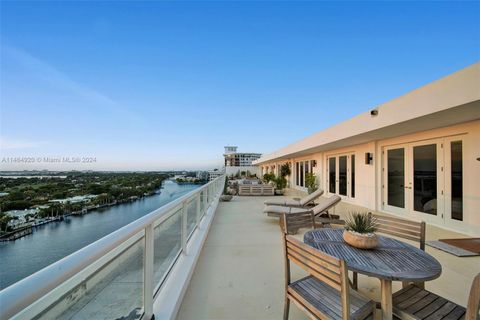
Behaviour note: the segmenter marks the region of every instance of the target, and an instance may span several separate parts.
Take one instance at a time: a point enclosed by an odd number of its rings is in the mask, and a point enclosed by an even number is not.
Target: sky
[[[268,153],[343,121],[437,79],[459,70],[480,60],[480,2],[361,2],[236,2],[232,1],[196,2],[125,1],[9,2],[1,1],[0,7],[0,170],[46,169],[51,170],[135,170],[206,169],[221,166],[224,145],[238,145],[238,151]]]

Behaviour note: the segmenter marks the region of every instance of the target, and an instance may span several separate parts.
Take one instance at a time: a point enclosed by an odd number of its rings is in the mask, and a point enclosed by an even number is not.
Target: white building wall
[[[420,142],[435,139],[449,139],[453,137],[460,137],[463,142],[463,221],[459,222],[448,220],[444,217],[443,221],[426,221],[428,223],[449,229],[473,235],[480,235],[480,161],[476,159],[480,157],[480,120],[443,128],[435,129],[408,135],[361,144],[343,148],[335,149],[300,157],[287,159],[280,162],[270,162],[260,164],[265,168],[279,165],[288,161],[292,162],[289,182],[291,188],[306,191],[306,189],[296,186],[295,167],[295,162],[309,160],[317,160],[317,165],[313,170],[317,177],[320,187],[325,190],[325,195],[329,196],[327,181],[327,160],[329,156],[336,156],[346,154],[355,154],[355,198],[342,197],[342,201],[364,207],[368,209],[396,214],[405,218],[417,220],[424,220],[430,218],[425,214],[417,215],[409,213],[403,214],[394,213],[384,209],[383,205],[384,197],[382,185],[383,181],[383,160],[382,151],[385,146],[394,145],[404,145],[410,143]],[[365,156],[367,152],[373,154],[373,161],[370,165],[365,163]],[[445,194],[445,199],[451,195]],[[443,183],[440,178],[439,183]]]

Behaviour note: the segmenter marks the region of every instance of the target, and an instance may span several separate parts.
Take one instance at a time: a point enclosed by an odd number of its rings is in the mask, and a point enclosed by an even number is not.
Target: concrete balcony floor
[[[236,196],[232,201],[220,203],[214,220],[192,278],[176,319],[281,319],[283,314],[284,292],[284,273],[281,234],[277,219],[271,218],[262,213],[263,203],[269,197],[242,197]],[[426,250],[442,263],[443,271],[440,278],[426,283],[426,288],[465,307],[472,279],[480,270],[480,256],[460,258],[427,246]],[[359,291],[373,299],[380,301],[380,284],[378,279],[359,275]],[[464,235],[427,225],[427,240],[436,240],[440,238],[453,238],[466,237]],[[290,319],[308,319],[293,303],[290,309]],[[335,209],[335,213],[341,215],[353,209],[352,205],[341,203]],[[305,276],[302,270],[293,268],[293,280]],[[393,288],[394,292],[401,288],[401,284],[394,281]],[[303,240],[303,233],[307,230],[303,230],[296,236]],[[379,311],[376,318],[380,317]]]

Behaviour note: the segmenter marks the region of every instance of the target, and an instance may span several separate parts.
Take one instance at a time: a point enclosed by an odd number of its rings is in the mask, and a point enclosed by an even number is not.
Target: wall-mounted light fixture
[[[373,162],[373,153],[368,152],[366,153],[365,154],[365,164],[369,165],[370,164]]]
[[[316,167],[317,165],[317,164],[316,160],[312,160],[312,167]]]

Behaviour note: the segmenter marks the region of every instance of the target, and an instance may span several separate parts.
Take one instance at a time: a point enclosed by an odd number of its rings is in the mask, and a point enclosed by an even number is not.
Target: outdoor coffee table
[[[378,236],[379,244],[377,248],[370,250],[364,250],[355,248],[345,243],[342,236],[343,229],[322,228],[306,232],[304,236],[304,242],[317,249],[330,255],[343,260],[346,262],[348,270],[369,276],[379,278],[381,282],[381,297],[382,319],[392,319],[392,281],[424,282],[438,278],[441,274],[442,268],[439,262],[433,257],[427,253],[413,246],[402,241],[382,236]]]

